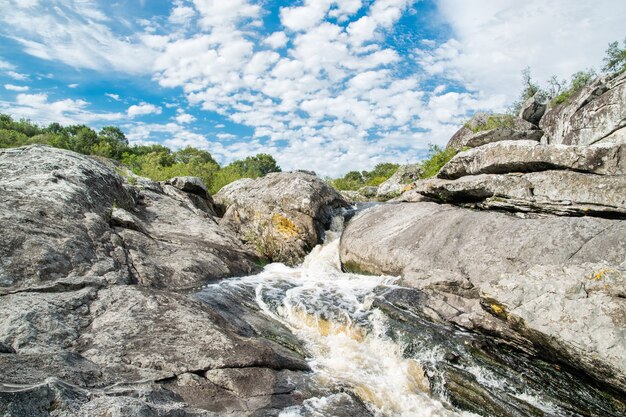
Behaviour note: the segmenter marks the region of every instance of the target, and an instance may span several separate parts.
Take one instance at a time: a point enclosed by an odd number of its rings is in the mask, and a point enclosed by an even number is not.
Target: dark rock
[[[520,118],[534,125],[538,126],[541,119],[545,113],[547,108],[547,104],[545,98],[538,93],[528,99],[522,104],[522,108],[520,109],[519,118]]]

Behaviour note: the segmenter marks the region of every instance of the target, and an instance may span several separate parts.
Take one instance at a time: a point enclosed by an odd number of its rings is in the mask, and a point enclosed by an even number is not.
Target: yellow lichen
[[[411,183],[403,187],[402,192],[406,192],[411,190],[415,188],[416,186],[416,184],[415,183]]]
[[[503,307],[496,304],[491,304],[491,306],[490,306],[493,312],[497,315],[506,315],[505,311]]]
[[[595,272],[593,272],[591,276],[591,279],[598,281],[600,280],[608,273],[614,272],[615,271],[609,268],[603,268]]]
[[[288,218],[278,213],[274,213],[272,216],[272,223],[276,231],[286,237],[294,237],[300,234],[300,231],[296,224]]]

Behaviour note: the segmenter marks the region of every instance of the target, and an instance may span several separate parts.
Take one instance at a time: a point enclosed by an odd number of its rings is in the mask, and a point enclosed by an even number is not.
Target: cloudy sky
[[[536,80],[545,80],[554,74],[564,79],[579,69],[600,68],[608,43],[626,37],[626,0],[304,0],[290,1],[268,0],[0,0],[0,112],[39,122],[84,123],[96,128],[111,124],[121,126],[133,143],[159,142],[176,149],[189,145],[209,150],[222,163],[261,152],[272,153],[284,169],[312,169],[323,175],[337,176],[354,169],[368,169],[381,161],[412,162],[424,158],[429,143],[444,144],[461,123],[477,110],[500,111],[516,98],[521,88],[520,70],[529,65]]]

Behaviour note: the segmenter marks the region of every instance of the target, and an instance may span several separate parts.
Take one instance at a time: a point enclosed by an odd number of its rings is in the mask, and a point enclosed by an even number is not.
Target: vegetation
[[[594,70],[590,69],[585,71],[580,71],[572,75],[569,85],[564,81],[562,82],[555,82],[556,77],[552,77],[551,81],[549,81],[550,85],[556,85],[559,89],[553,88],[551,103],[553,105],[561,104],[565,102],[576,93],[589,84],[595,79],[597,75]],[[560,91],[563,84],[568,86],[563,91]]]
[[[509,114],[491,114],[484,122],[476,123],[472,123],[468,122],[464,125],[474,133],[482,131],[491,130],[497,128],[515,128],[515,117]]]
[[[626,71],[626,37],[622,43],[624,48],[620,48],[618,41],[610,43],[608,48],[606,51],[606,55],[604,59],[605,65],[603,68],[604,71],[610,73],[621,73]]]
[[[362,187],[367,186],[378,186],[392,176],[400,166],[398,164],[390,163],[381,163],[376,165],[372,171],[353,171],[349,172],[344,176],[338,179],[330,180],[331,185],[338,190],[357,190]]]
[[[112,126],[103,127],[98,133],[86,125],[62,126],[55,122],[43,128],[27,120],[14,121],[9,115],[0,114],[0,148],[16,147],[32,144],[44,144],[85,154],[102,156],[120,161],[136,174],[160,181],[177,176],[199,176],[205,183],[212,194],[227,184],[241,178],[256,178],[271,172],[278,172],[280,169],[273,157],[267,154],[260,154],[236,161],[222,168],[215,160],[209,152],[191,147],[175,151],[161,145],[152,145],[130,146],[126,136],[119,128]]]
[[[456,155],[457,151],[450,148],[444,149],[439,146],[430,144],[429,149],[429,157],[423,163],[423,172],[421,177],[424,179],[433,177],[437,174],[442,167]]]

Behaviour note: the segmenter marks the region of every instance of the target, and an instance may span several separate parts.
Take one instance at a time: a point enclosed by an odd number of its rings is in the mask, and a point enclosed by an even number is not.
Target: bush
[[[514,128],[516,119],[513,115],[509,114],[505,114],[501,115],[497,114],[491,114],[484,123],[472,124],[468,122],[464,125],[474,133],[490,130],[498,128]]]
[[[567,89],[559,93],[551,99],[551,104],[554,106],[568,101],[571,97],[593,81],[597,75],[594,70],[590,69],[585,71],[580,71],[572,75],[570,83]]]
[[[429,157],[423,163],[423,172],[421,178],[424,179],[434,177],[444,165],[454,157],[458,153],[453,149],[444,149],[439,146],[430,144],[429,149]]]
[[[620,49],[619,44],[617,41],[610,43],[608,48],[606,51],[606,56],[604,59],[605,65],[603,68],[603,70],[609,73],[621,73],[626,71],[626,37],[623,42],[624,48]]]
[[[365,186],[377,186],[379,185],[388,179],[396,172],[400,165],[393,163],[379,163],[370,171],[350,171],[343,177],[332,180],[330,180],[331,185],[336,189],[341,190],[357,190]]]

